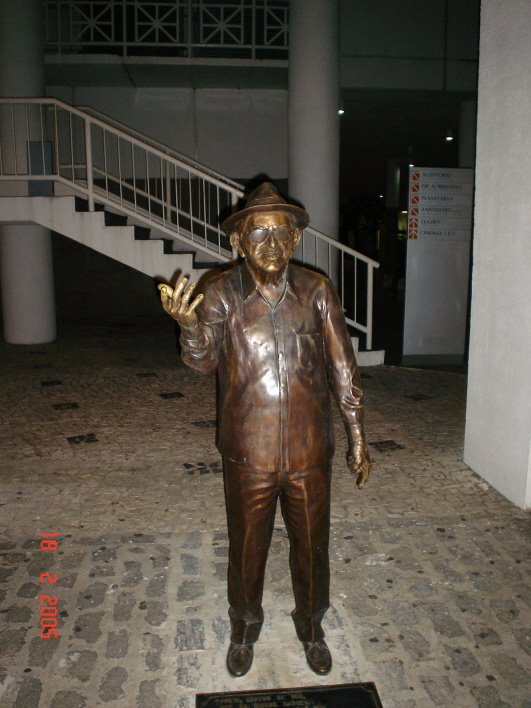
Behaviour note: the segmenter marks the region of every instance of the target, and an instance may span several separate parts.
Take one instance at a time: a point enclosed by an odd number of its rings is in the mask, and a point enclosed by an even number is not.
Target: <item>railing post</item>
[[[374,269],[372,265],[368,263],[367,266],[368,271],[367,276],[367,325],[366,342],[367,350],[372,350],[372,340],[373,318],[373,277]]]
[[[165,183],[166,181],[165,190],[166,212],[166,221],[169,221],[171,224],[171,194],[170,171],[170,163],[167,159],[165,162]]]
[[[93,212],[95,208],[94,201],[93,168],[92,157],[91,122],[87,117],[84,122],[85,128],[85,156],[87,179],[87,191],[89,211]]]
[[[122,0],[122,11],[121,15],[122,25],[122,56],[126,57],[128,53],[128,47],[127,24],[127,13],[126,0]],[[135,34],[136,32],[136,25],[135,27]],[[114,14],[113,16],[113,22],[114,20]]]

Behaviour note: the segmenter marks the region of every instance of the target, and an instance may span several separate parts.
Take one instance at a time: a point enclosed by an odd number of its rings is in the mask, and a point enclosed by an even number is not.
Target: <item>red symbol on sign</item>
[[[420,173],[418,172],[413,172],[412,175],[412,180],[414,181],[418,181],[420,178]]]
[[[414,192],[419,192],[420,188],[420,185],[418,184],[412,184],[411,187],[411,191]]]
[[[418,219],[410,219],[409,224],[409,228],[418,229]]]
[[[415,207],[411,209],[411,215],[417,217],[418,217],[419,210],[418,207]]]
[[[410,230],[409,233],[409,239],[412,240],[418,239],[418,232],[415,230]]]
[[[417,196],[412,196],[410,202],[411,200],[411,204],[419,204],[420,200],[420,198],[417,194]]]

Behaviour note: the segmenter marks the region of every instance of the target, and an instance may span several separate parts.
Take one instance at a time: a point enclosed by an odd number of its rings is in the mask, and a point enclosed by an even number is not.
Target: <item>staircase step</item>
[[[104,212],[105,222],[105,226],[124,226],[128,225],[128,216],[119,214],[105,210]]]
[[[151,229],[141,226],[133,225],[134,229],[134,236],[135,240],[149,240],[151,233]]]
[[[75,196],[75,212],[89,212],[89,207],[88,200],[84,199],[85,198],[79,196]],[[96,202],[94,206],[94,211],[104,211],[104,205]]]

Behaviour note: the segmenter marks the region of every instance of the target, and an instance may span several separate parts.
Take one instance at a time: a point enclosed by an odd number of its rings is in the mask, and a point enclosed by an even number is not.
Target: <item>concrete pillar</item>
[[[339,74],[339,8],[337,0],[290,0],[289,89],[288,106],[288,172],[290,196],[300,201],[309,212],[312,226],[334,238],[338,237],[339,207],[339,154],[340,130],[338,110],[340,103]]]
[[[7,342],[15,344],[32,344],[52,341],[56,334],[52,261],[51,254],[51,236],[50,231],[34,224],[5,225],[0,226],[0,270],[4,327],[4,335]],[[41,97],[45,94],[42,9],[42,0],[0,0],[0,97]],[[20,129],[25,132],[26,126],[21,124]]]
[[[482,0],[480,34],[475,209],[475,235],[473,263],[469,368],[464,460],[477,473],[516,505],[531,508],[531,279],[531,202],[529,198],[531,187],[531,96],[528,67],[531,44],[531,3],[527,0]]]
[[[475,101],[463,101],[460,107],[460,117],[458,143],[458,166],[462,168],[473,168],[475,164],[476,134],[476,121],[477,105]]]

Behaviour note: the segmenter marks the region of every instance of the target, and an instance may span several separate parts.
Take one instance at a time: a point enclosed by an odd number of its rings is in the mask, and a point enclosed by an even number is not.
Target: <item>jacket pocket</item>
[[[297,339],[297,350],[298,366],[305,371],[313,371],[316,367],[322,353],[322,336],[318,333],[299,333],[296,335]]]

